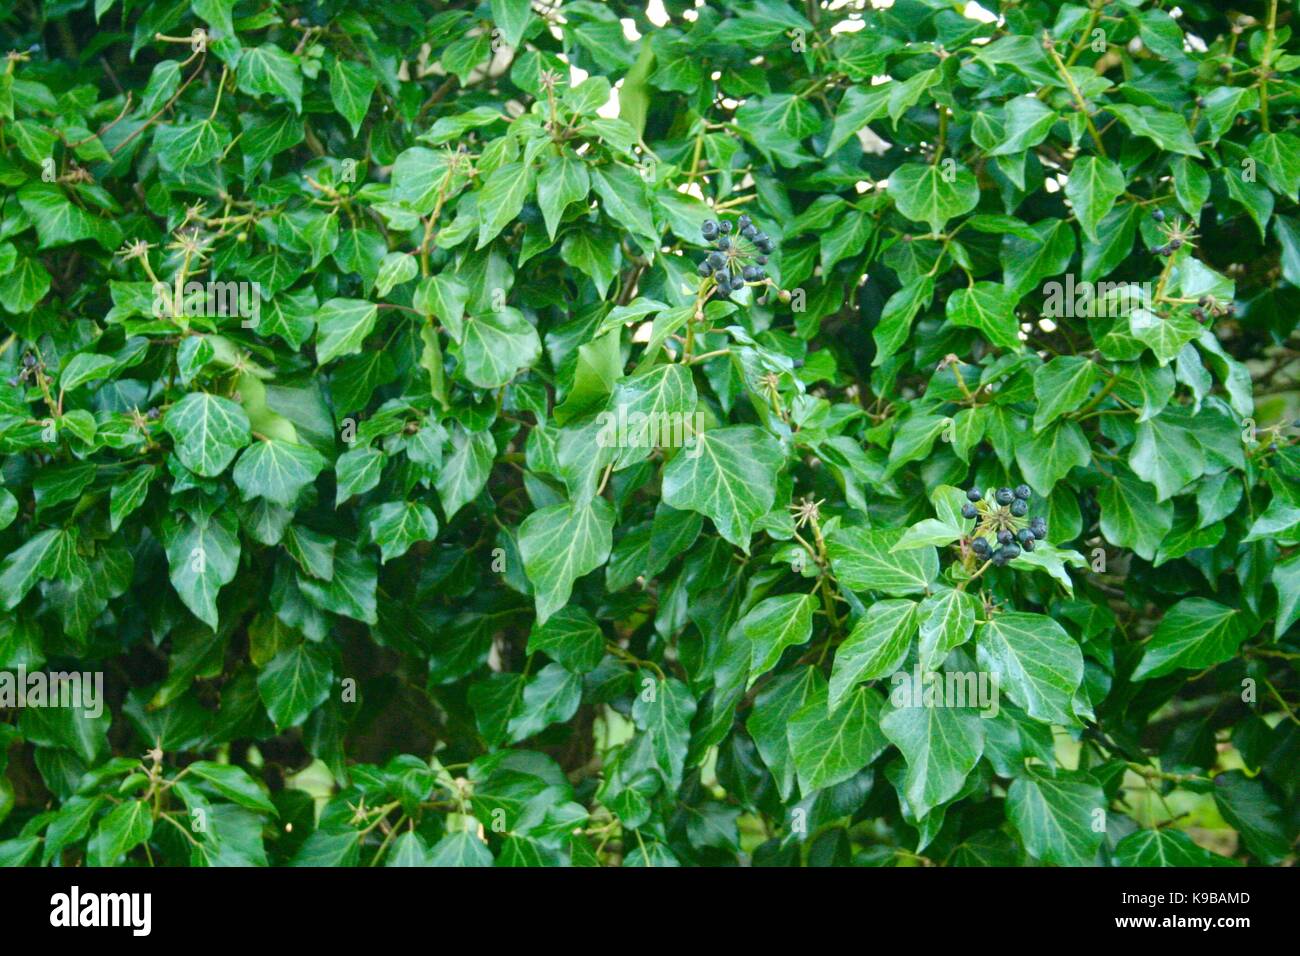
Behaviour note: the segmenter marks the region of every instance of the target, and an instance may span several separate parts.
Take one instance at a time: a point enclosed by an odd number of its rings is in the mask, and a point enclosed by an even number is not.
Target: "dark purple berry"
[[[1014,540],[1014,536],[1012,532],[1004,529],[997,533],[997,539],[999,543],[1005,546]]]
[[[972,488],[966,492],[968,500],[972,502],[978,502],[982,500],[983,494],[977,488]]]
[[[961,511],[962,516],[967,519],[973,519],[977,517],[978,512],[975,506],[971,503],[967,503],[962,506]]]
[[[1033,538],[1032,539],[1022,542],[1021,547],[1026,552],[1032,552],[1035,546]]]
[[[1014,494],[1016,498],[1027,501],[1031,498],[1032,492],[1031,488],[1026,484],[1019,484],[1014,490]]]
[[[978,556],[987,556],[991,550],[988,540],[982,537],[976,537],[971,544],[972,549]]]
[[[724,221],[719,224],[719,230],[723,235],[727,235],[731,233],[734,225],[728,221]]]
[[[1162,209],[1156,208],[1153,212],[1153,218],[1158,222],[1163,222],[1165,219],[1165,215]]]
[[[999,505],[1005,506],[1010,505],[1015,498],[1014,492],[1009,488],[1004,487],[998,489],[996,493],[996,500]]]
[[[1015,499],[1010,506],[1010,511],[1013,516],[1018,517],[1023,517],[1027,514],[1028,508],[1028,503],[1021,499]]]

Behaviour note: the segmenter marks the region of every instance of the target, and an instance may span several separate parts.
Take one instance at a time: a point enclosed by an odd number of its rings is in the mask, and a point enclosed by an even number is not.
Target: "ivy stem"
[[[1058,73],[1066,84],[1075,102],[1077,108],[1084,118],[1087,128],[1101,158],[1107,158],[1107,153],[1082,94],[1061,57],[1048,37],[1045,46],[1048,53],[1057,69]]]
[[[1264,133],[1270,133],[1268,80],[1271,70],[1276,37],[1277,0],[1270,0],[1266,31],[1266,38],[1264,48],[1258,68],[1260,105],[1260,120],[1261,128]]]
[[[992,559],[989,559],[969,578],[963,581],[958,584],[957,590],[961,591],[965,591],[968,585],[980,578],[993,563]]]
[[[222,98],[225,84],[228,74],[228,67],[223,65],[214,103],[212,110],[209,117],[209,122],[213,121],[217,114]]]

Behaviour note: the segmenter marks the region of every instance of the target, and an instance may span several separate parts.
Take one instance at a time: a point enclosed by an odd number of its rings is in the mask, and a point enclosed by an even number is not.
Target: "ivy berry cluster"
[[[1000,567],[1024,552],[1033,552],[1036,541],[1045,540],[1047,531],[1046,520],[1041,515],[1027,520],[1028,507],[1032,492],[1028,485],[1020,484],[1015,488],[1001,487],[986,494],[975,488],[966,491],[968,502],[960,509],[963,518],[979,520],[972,534],[971,548],[977,556]]]
[[[768,276],[764,267],[775,248],[774,240],[755,226],[748,215],[742,214],[734,221],[708,219],[704,221],[700,232],[706,241],[714,244],[715,248],[699,263],[698,272],[704,278],[712,276],[720,295],[726,296],[745,287],[749,283],[765,282]]]
[[[43,365],[31,351],[24,353],[22,360],[22,365],[17,375],[7,379],[7,383],[12,387],[18,387],[30,376],[35,378],[38,373],[38,366],[43,370]]]

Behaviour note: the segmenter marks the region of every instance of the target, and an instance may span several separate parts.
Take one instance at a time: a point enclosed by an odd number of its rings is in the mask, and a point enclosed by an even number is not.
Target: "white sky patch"
[[[987,23],[992,23],[997,22],[998,17],[973,0],[966,5],[962,13],[965,17]]]
[[[872,188],[872,183],[864,180],[856,182],[854,188],[858,194],[864,194]]]
[[[638,326],[633,336],[633,342],[640,344],[648,343],[652,337],[653,331],[653,322],[646,322]]]
[[[620,108],[619,92],[624,80],[620,78],[611,89],[610,96],[606,103],[597,110],[597,115],[606,118],[616,118],[619,116]]]
[[[865,27],[865,21],[854,19],[846,19],[838,22],[832,26],[831,34],[841,34],[858,32]]]
[[[702,201],[705,199],[700,185],[696,182],[681,185],[676,189],[680,193],[691,196]]]
[[[1051,333],[1057,329],[1057,325],[1052,319],[1044,317],[1039,319],[1038,324],[1040,328],[1045,332]]]
[[[668,23],[670,19],[663,5],[662,0],[650,0],[646,8],[646,16],[655,26],[660,27],[664,26]]]
[[[636,42],[642,37],[636,26],[635,21],[630,18],[622,18],[620,22],[622,26],[625,38],[631,42]]]

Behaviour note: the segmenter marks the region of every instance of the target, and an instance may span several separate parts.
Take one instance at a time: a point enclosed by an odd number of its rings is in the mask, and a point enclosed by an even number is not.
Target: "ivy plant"
[[[0,621],[0,862],[12,865],[1274,865],[1295,862],[1300,735],[1300,401],[1300,83],[1292,4],[1130,0],[846,3],[579,0],[356,4],[347,0],[19,0],[0,19]],[[74,702],[39,692],[81,677]]]

